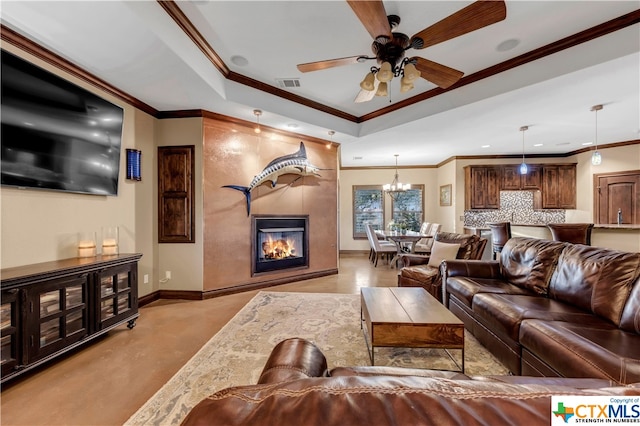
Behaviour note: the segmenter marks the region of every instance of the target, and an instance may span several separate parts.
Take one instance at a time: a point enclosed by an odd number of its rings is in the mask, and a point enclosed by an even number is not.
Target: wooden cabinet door
[[[561,209],[576,209],[576,167],[573,165],[562,165],[558,167],[558,177],[559,181],[557,186],[558,192],[558,201]]]
[[[26,326],[28,361],[30,363],[43,358],[81,340],[89,334],[88,287],[89,276],[84,274],[74,276],[64,277],[34,284],[25,290],[27,303],[27,322]]]
[[[194,171],[195,146],[168,146],[158,147],[158,243],[195,243],[195,211],[194,207],[195,181]]]
[[[20,325],[19,296],[20,290],[15,289],[1,291],[0,320],[1,318],[0,329],[0,357],[1,373],[3,377],[14,371],[21,361],[21,346]]]
[[[595,211],[594,218],[597,224],[617,224],[618,209],[622,211],[622,224],[640,224],[640,171],[632,171],[630,172],[621,172],[613,174],[599,175],[594,175],[594,180],[595,194],[594,198],[595,204]]]
[[[521,190],[521,176],[519,172],[519,165],[502,165],[502,169],[501,190]]]
[[[576,209],[576,168],[574,164],[568,165],[542,165],[542,209]]]
[[[120,322],[125,319],[138,312],[137,289],[137,263],[131,263],[106,269],[97,274],[96,303],[94,312],[96,313],[96,330],[102,330]],[[134,322],[130,322],[131,329]]]
[[[540,190],[542,186],[542,170],[541,165],[533,164],[528,166],[528,170],[527,174],[521,175],[521,189],[526,190]]]
[[[500,173],[499,168],[495,167],[488,167],[486,171],[486,189],[485,208],[490,209],[499,209],[500,203]]]
[[[499,204],[500,178],[499,168],[491,166],[471,166],[465,170],[465,209],[499,209]]]

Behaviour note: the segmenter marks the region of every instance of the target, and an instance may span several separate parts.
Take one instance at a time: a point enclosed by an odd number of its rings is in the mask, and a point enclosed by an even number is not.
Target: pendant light
[[[522,162],[519,170],[521,175],[523,175],[527,174],[528,170],[528,168],[525,162],[524,145],[524,133],[527,129],[528,131],[528,126],[523,126],[519,128],[522,133]]]
[[[592,155],[591,160],[592,165],[596,166],[602,164],[602,159],[601,155],[598,150],[598,138],[597,140],[598,133],[598,129],[597,124],[598,126],[597,115],[598,111],[603,109],[603,105],[595,105],[590,109],[595,112],[595,150]]]

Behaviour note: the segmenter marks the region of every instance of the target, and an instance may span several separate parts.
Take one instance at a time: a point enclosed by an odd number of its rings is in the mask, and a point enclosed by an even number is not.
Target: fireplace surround
[[[308,242],[308,231],[309,215],[290,216],[268,215],[252,215],[252,249],[252,276],[263,273],[309,267]]]

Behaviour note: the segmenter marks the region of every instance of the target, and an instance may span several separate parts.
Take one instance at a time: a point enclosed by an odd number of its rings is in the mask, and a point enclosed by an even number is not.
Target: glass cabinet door
[[[20,328],[18,323],[19,319],[18,310],[18,289],[2,291],[0,298],[0,356],[1,374],[4,376],[13,371],[19,363],[20,355],[19,338],[18,334]]]
[[[136,282],[136,275],[137,269],[136,265],[124,265],[107,269],[100,273],[99,282],[99,314],[98,329],[102,329],[120,321],[125,317],[135,313],[137,304],[134,299],[137,296],[133,290]]]
[[[38,312],[29,326],[29,360],[31,361],[39,359],[83,338],[88,335],[88,311],[87,302],[88,276],[84,274],[76,277],[67,277],[47,282],[28,290],[29,294],[28,298],[29,310],[34,313]]]

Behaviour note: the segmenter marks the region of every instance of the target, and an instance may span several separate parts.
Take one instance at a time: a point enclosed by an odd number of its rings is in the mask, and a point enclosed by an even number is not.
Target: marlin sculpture
[[[302,176],[320,176],[317,172],[321,169],[309,163],[307,158],[306,151],[304,144],[300,141],[300,148],[296,153],[279,157],[271,161],[259,174],[254,177],[249,186],[231,185],[225,185],[223,187],[237,190],[244,193],[246,198],[247,214],[250,215],[251,193],[252,190],[266,182],[270,181],[272,189],[276,184],[279,176],[287,174],[296,174]]]

